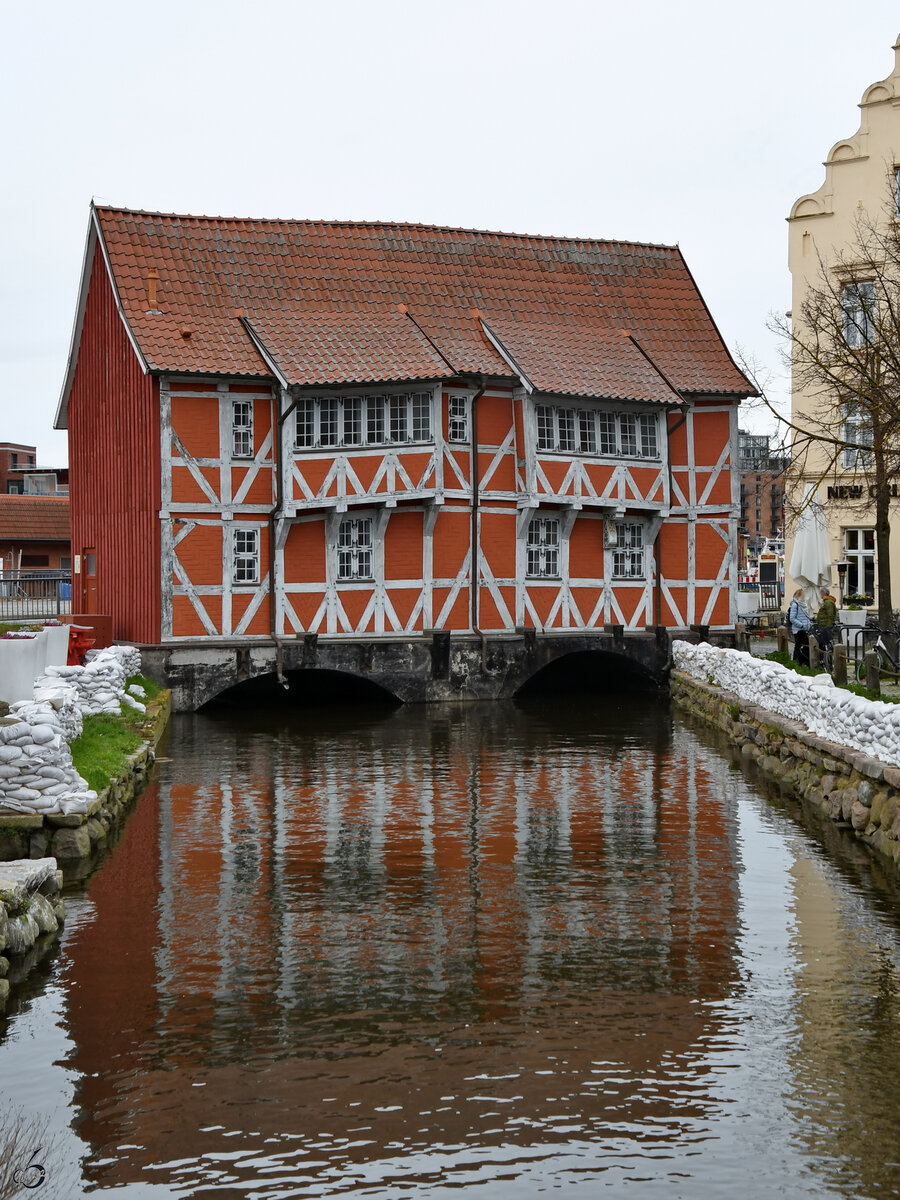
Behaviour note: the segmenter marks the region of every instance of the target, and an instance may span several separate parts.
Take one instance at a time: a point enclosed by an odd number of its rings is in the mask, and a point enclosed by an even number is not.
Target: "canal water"
[[[7,1131],[20,1114],[27,1131],[15,1152],[44,1167],[44,1186],[21,1195],[74,1197],[114,1189],[121,1197],[439,1197],[463,1194],[503,1200],[554,1192],[665,1197],[892,1196],[900,1191],[900,899],[864,851],[840,831],[815,829],[797,808],[750,778],[709,733],[675,716],[663,700],[633,696],[405,709],[237,709],[174,719],[155,782],[135,808],[118,843],[86,884],[71,891],[64,940],[0,1027],[0,1095]]]

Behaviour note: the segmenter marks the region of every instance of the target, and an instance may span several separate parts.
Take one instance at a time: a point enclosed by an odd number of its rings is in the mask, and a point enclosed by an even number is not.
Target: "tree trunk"
[[[896,645],[893,626],[890,545],[890,492],[884,455],[876,449],[874,454],[875,478],[875,544],[878,575],[878,626],[889,635],[885,639],[892,654],[896,655]]]

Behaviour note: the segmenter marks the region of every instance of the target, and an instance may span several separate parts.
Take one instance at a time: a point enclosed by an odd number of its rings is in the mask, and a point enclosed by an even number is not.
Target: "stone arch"
[[[539,666],[520,682],[514,693],[517,699],[544,693],[607,692],[633,690],[656,691],[665,688],[668,671],[667,666],[661,665],[655,652],[644,656],[633,652],[625,653],[612,649],[577,649],[557,655]]]
[[[404,701],[395,688],[388,687],[386,683],[356,672],[325,667],[305,667],[285,670],[280,678],[274,670],[266,670],[246,678],[218,679],[214,688],[197,706],[199,710],[215,704],[282,703],[299,706],[356,703],[361,704],[377,704],[393,707],[401,705]]]

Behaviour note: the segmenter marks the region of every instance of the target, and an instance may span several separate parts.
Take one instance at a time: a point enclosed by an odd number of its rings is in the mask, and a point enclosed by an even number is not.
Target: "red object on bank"
[[[86,626],[79,626],[72,624],[69,629],[69,641],[67,659],[67,665],[83,665],[87,651],[93,647],[95,640],[94,636],[87,636],[94,633],[93,628]]]

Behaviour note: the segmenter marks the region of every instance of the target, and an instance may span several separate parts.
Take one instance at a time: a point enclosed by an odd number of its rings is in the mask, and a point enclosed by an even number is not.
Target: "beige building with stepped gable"
[[[792,313],[795,322],[808,288],[821,286],[823,265],[830,266],[843,257],[843,272],[847,272],[855,237],[855,223],[861,215],[877,221],[900,220],[900,41],[898,37],[893,71],[884,79],[865,88],[860,104],[861,118],[857,132],[835,143],[825,161],[825,181],[818,190],[798,198],[789,215],[789,267],[792,277]],[[832,465],[826,453],[811,453],[794,463],[788,487],[789,497],[803,497],[811,483],[824,513],[832,557],[831,586],[836,596],[842,582],[844,593],[865,592],[876,599],[870,611],[877,612],[877,564],[874,505],[871,501],[870,483],[856,467],[857,450],[843,450]],[[874,287],[857,274],[852,284],[839,285],[847,338],[864,336],[866,306],[874,297]],[[822,401],[794,380],[792,399],[792,420],[802,423],[804,414],[813,414]],[[891,559],[895,604],[900,580],[900,501],[892,507]],[[795,530],[787,519],[785,564],[790,566]],[[795,585],[788,572],[786,596],[790,597]],[[893,495],[900,495],[899,478],[891,484]]]

